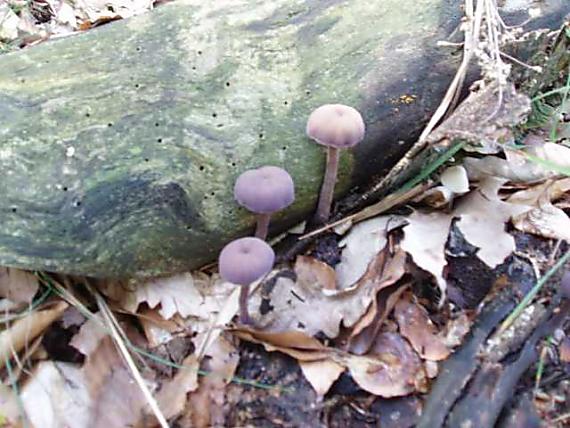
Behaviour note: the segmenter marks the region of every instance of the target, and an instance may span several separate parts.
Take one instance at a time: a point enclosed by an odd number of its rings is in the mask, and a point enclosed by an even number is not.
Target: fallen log
[[[254,218],[233,203],[232,188],[235,177],[246,169],[268,163],[288,168],[297,185],[297,202],[275,220],[273,232],[281,231],[313,210],[324,170],[325,153],[304,136],[305,121],[312,109],[329,101],[353,105],[363,113],[368,129],[366,140],[355,150],[342,155],[338,194],[383,172],[397,161],[416,137],[439,102],[453,74],[458,57],[452,51],[436,48],[436,41],[446,38],[459,23],[460,11],[457,3],[441,0],[367,2],[358,0],[217,2],[186,0],[164,5],[153,12],[64,39],[56,40],[0,57],[0,215],[0,265],[104,277],[151,276],[195,268],[213,259],[220,247],[230,239],[251,232]],[[566,5],[555,5],[540,23],[558,27]]]

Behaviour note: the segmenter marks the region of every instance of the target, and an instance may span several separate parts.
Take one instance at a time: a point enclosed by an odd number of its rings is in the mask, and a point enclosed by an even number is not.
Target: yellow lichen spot
[[[401,104],[404,104],[408,105],[414,103],[417,97],[414,95],[405,94],[401,96],[398,99]]]

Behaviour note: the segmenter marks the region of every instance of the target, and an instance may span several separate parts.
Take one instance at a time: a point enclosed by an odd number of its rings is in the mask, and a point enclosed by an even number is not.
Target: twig
[[[539,279],[535,285],[511,313],[503,322],[499,328],[499,332],[504,332],[523,311],[526,307],[538,293],[551,276],[567,262],[570,258],[570,250],[564,255],[563,255],[555,265],[547,271],[547,272],[543,277]]]

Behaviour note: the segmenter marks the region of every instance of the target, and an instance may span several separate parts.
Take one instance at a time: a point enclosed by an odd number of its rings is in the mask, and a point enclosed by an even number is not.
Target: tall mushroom
[[[295,199],[294,183],[288,172],[281,168],[274,166],[264,166],[259,168],[246,171],[237,178],[234,188],[234,196],[237,202],[249,210],[257,214],[257,224],[255,236],[264,240],[267,236],[270,218],[273,213],[282,209],[290,205]]]
[[[240,313],[240,322],[243,324],[251,324],[247,304],[248,295],[249,295],[250,284],[266,275],[273,268],[275,257],[273,249],[264,241],[258,238],[252,237],[247,237],[232,241],[223,248],[219,256],[219,271],[222,278],[224,280],[241,286],[239,301]]]
[[[364,139],[365,127],[361,114],[355,109],[341,104],[326,104],[313,111],[309,117],[306,128],[307,135],[318,143],[327,147],[327,160],[326,169],[314,222],[319,224],[327,221],[330,215],[334,189],[337,177],[340,149],[353,147]]]

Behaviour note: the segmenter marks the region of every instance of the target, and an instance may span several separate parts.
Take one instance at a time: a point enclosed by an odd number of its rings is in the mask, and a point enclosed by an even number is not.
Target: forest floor
[[[492,2],[480,0],[489,7],[478,18],[466,11],[465,45],[478,48],[464,53],[467,62],[477,62],[484,74],[458,106],[453,103],[467,69],[458,69],[458,78],[407,158],[403,159],[381,183],[371,183],[371,193],[353,194],[338,206],[334,224],[307,234],[292,232],[274,243],[281,261],[270,274],[254,286],[248,303],[255,323],[244,327],[236,319],[239,289],[219,279],[216,266],[137,284],[0,268],[0,305],[4,311],[0,336],[0,426],[65,427],[180,426],[191,427],[434,427],[445,426],[570,427],[570,137],[570,26],[536,37],[538,51],[529,64],[506,63],[498,39],[524,39],[502,25]],[[0,52],[28,49],[35,44],[148,11],[159,2],[118,0],[102,1],[9,0],[0,4]],[[489,29],[478,34],[477,19]],[[414,172],[406,181],[401,172]],[[362,200],[375,201],[360,208]]]

